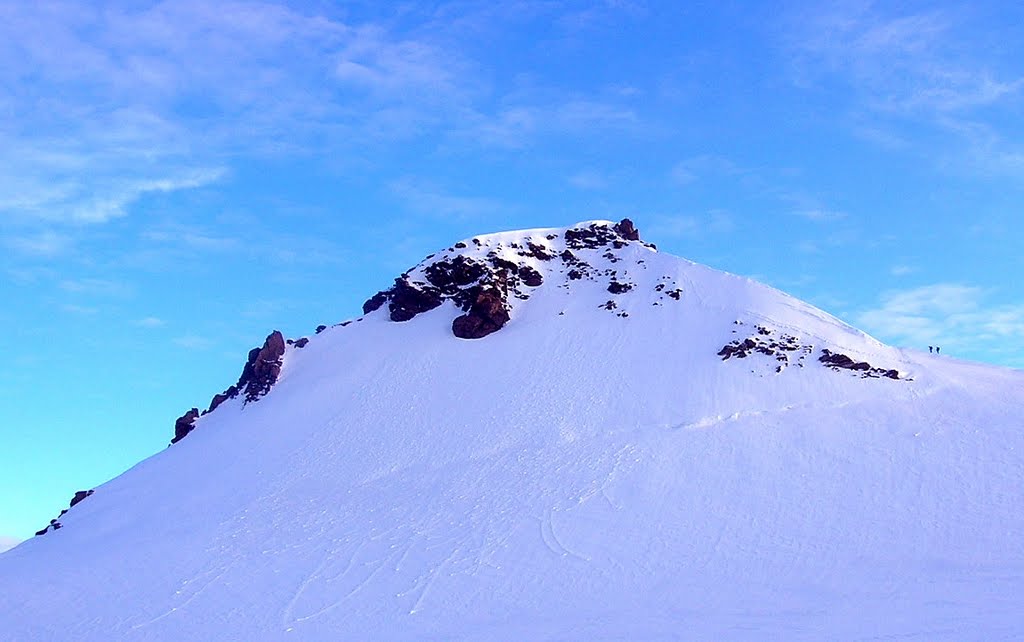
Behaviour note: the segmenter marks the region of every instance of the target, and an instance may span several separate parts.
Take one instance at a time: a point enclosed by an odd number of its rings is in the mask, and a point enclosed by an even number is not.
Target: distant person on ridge
[[[938,346],[936,346],[935,349],[935,353],[938,354],[940,353],[941,348]]]
[[[929,353],[933,353],[934,349],[934,347],[933,346],[929,346]]]

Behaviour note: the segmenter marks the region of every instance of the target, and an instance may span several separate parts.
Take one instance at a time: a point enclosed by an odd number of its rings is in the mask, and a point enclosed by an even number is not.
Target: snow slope
[[[461,255],[484,261],[490,251],[540,272],[542,286],[516,285],[509,324],[482,340],[454,338],[451,321],[462,313],[451,300],[402,324],[389,320],[387,306],[314,336],[305,348],[288,347],[278,383],[256,403],[233,399],[199,419],[191,435],[100,487],[61,519],[64,527],[0,555],[0,637],[11,640],[670,639],[1019,639],[1024,637],[1024,434],[1018,412],[1024,403],[1024,373],[887,347],[819,310],[763,285],[658,252],[637,240],[571,252],[590,266],[589,276],[570,280],[566,262],[532,257],[519,250],[532,240],[556,255],[567,249],[564,228],[492,234],[441,252],[408,273],[415,282],[428,264]],[[722,359],[721,348],[752,336],[764,345],[785,335],[796,350]],[[898,379],[827,367],[818,360],[825,349],[898,373]],[[608,293],[611,279],[633,286],[619,295]]]

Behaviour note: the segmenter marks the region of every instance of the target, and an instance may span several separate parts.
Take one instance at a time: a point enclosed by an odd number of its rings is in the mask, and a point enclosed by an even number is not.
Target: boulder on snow
[[[93,494],[95,490],[84,490],[76,491],[70,501],[69,508],[61,511],[58,519],[51,519],[49,525],[38,531],[34,534],[37,536],[45,535],[50,530],[56,530],[62,528],[62,524],[57,520],[65,515],[68,511],[86,498]]]
[[[453,334],[457,337],[465,339],[477,339],[482,338],[500,329],[511,319],[503,295],[497,288],[489,287],[480,290],[467,313],[458,317],[453,321],[452,328]]]
[[[195,428],[194,423],[200,415],[198,408],[194,407],[176,419],[174,428],[175,434],[170,443],[172,444],[176,443],[189,434]]]
[[[612,228],[622,237],[627,240],[636,241],[640,241],[639,232],[629,218],[624,218]]]

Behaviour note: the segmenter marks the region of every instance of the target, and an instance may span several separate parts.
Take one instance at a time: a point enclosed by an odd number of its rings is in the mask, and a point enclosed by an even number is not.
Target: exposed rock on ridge
[[[551,233],[492,245],[478,238],[472,239],[471,244],[458,242],[437,260],[432,254],[421,265],[401,275],[392,287],[376,294],[363,304],[364,314],[372,313],[387,304],[390,321],[405,322],[450,300],[464,313],[452,322],[452,334],[462,339],[478,339],[498,331],[511,320],[513,308],[510,298],[527,299],[530,295],[526,288],[542,287],[545,278],[535,265],[560,259],[568,280],[611,276],[609,291],[618,294],[630,291],[633,285],[617,281],[615,271],[599,272],[570,250],[608,250],[603,256],[614,262],[618,260],[613,251],[626,247],[630,242],[641,242],[638,231],[628,218],[616,223],[593,223],[565,230],[564,234]],[[565,244],[561,252],[555,247],[560,240]],[[480,254],[481,250],[489,250],[485,255],[474,257],[471,253]]]
[[[57,530],[63,527],[58,520],[62,517],[72,508],[86,498],[92,495],[95,490],[84,490],[76,491],[70,502],[69,508],[62,510],[57,519],[52,519],[48,525],[34,534],[37,536],[44,535],[52,530]]]
[[[277,380],[281,370],[286,344],[282,332],[275,330],[266,339],[262,347],[254,347],[249,353],[238,382],[221,393],[214,395],[207,410],[200,413],[198,408],[192,408],[175,421],[175,435],[170,443],[175,444],[190,433],[195,427],[195,422],[202,415],[211,412],[223,403],[244,393],[246,403],[256,401],[268,393]],[[304,347],[309,340],[304,338],[299,340],[303,345],[294,344],[299,348]]]

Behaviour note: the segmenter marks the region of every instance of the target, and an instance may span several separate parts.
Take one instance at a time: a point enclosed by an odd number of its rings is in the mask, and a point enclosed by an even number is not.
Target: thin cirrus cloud
[[[159,317],[149,316],[148,317],[144,317],[133,322],[133,325],[143,328],[152,329],[160,328],[166,326],[167,322]]]
[[[421,214],[442,218],[467,219],[507,211],[508,206],[491,198],[452,193],[431,182],[413,177],[401,177],[390,184],[390,191],[408,208]]]
[[[883,295],[878,305],[859,314],[857,320],[866,330],[881,334],[915,347],[931,344],[944,344],[954,349],[995,349],[1004,348],[1009,352],[1020,354],[1024,347],[1024,305],[991,302],[991,293],[980,287],[954,283],[940,283],[910,289],[890,291]]]
[[[1022,175],[1022,152],[1015,135],[1015,121],[999,117],[998,108],[1013,108],[1024,94],[1024,77],[1017,72],[1019,53],[1006,46],[991,46],[992,39],[1000,37],[977,7],[935,8],[919,11],[901,11],[894,6],[869,3],[844,3],[818,6],[809,14],[790,19],[785,30],[796,83],[811,90],[830,80],[850,94],[845,108],[851,129],[878,146],[889,149],[915,149],[940,167],[990,175]]]
[[[147,194],[193,189],[218,181],[227,173],[220,160],[235,154],[279,148],[278,138],[346,131],[346,121],[369,123],[377,111],[345,111],[349,98],[331,91],[370,88],[394,98],[410,87],[441,88],[443,93],[455,94],[451,59],[439,57],[433,48],[410,41],[391,42],[383,32],[369,28],[358,29],[321,17],[308,17],[284,7],[251,3],[222,3],[214,10],[204,2],[164,3],[140,10],[69,3],[8,5],[0,31],[0,77],[23,89],[7,98],[8,126],[0,137],[7,171],[0,180],[0,212],[10,217],[77,224],[103,223],[126,215],[132,204]],[[26,69],[34,80],[25,82]]]

